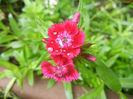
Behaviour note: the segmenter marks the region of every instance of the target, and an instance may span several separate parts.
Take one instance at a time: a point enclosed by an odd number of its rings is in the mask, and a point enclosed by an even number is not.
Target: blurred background
[[[86,40],[85,44],[92,43],[94,44],[88,48],[83,48],[85,52],[91,54],[100,59],[100,61],[96,64],[84,59],[80,56],[74,59],[77,67],[76,67],[80,74],[80,78],[76,81],[71,82],[77,85],[81,85],[86,88],[90,87],[94,88],[93,94],[93,98],[89,98],[90,99],[94,99],[95,96],[99,99],[107,99],[104,92],[104,88],[110,89],[119,94],[121,99],[127,99],[124,93],[128,94],[133,95],[133,1],[131,0],[0,0],[0,67],[4,67],[7,69],[0,71],[0,80],[6,78],[11,78],[11,80],[5,89],[0,89],[0,95],[1,99],[4,99],[4,97],[8,97],[12,99],[19,99],[19,95],[18,97],[11,93],[9,91],[15,82],[23,89],[23,82],[24,78],[26,78],[30,86],[34,86],[34,74],[41,75],[40,64],[43,60],[48,60],[50,56],[47,51],[45,45],[42,41],[42,38],[47,38],[47,31],[50,26],[55,23],[60,23],[67,19],[71,19],[77,10],[81,13],[80,23],[78,25],[79,28],[85,32]],[[70,87],[70,90],[66,89],[68,92],[69,99],[73,99],[71,84],[64,84],[64,86]],[[56,82],[50,79],[48,84],[50,89]],[[80,97],[80,99],[88,99],[88,98],[90,94],[88,91],[84,96]],[[83,62],[75,61],[79,59]],[[46,79],[44,76],[42,79]]]

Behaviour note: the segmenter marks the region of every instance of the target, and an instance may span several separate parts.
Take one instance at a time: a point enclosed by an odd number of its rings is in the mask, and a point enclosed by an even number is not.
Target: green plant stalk
[[[67,83],[68,82],[63,82],[64,86],[65,92],[67,99],[73,99],[72,86],[71,82]]]
[[[4,99],[6,99],[8,93],[11,89],[15,83],[16,79],[17,78],[12,78],[12,79],[7,86],[5,90]]]

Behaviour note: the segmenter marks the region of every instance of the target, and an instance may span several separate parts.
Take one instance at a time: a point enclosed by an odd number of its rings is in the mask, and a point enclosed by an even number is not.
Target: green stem
[[[65,91],[66,97],[68,99],[73,99],[72,86],[71,82],[67,83],[68,82],[63,82]]]

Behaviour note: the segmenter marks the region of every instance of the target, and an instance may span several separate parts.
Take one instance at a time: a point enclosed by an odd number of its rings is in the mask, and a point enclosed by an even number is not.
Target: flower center
[[[61,48],[64,48],[66,46],[71,46],[72,45],[71,42],[71,35],[70,37],[66,31],[63,31],[65,32],[57,36],[59,37],[55,40],[59,43],[59,44]]]
[[[66,43],[70,40],[66,37],[64,37],[62,40],[63,43]]]
[[[62,74],[65,69],[64,66],[57,66],[56,72],[58,76],[58,77],[62,77]]]

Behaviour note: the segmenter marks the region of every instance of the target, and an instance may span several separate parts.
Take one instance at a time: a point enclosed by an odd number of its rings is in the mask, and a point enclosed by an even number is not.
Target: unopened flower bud
[[[87,60],[94,61],[96,61],[96,57],[92,56],[92,55],[85,53],[81,55]]]
[[[78,12],[77,11],[73,17],[72,21],[78,23],[80,20],[80,13]]]
[[[43,37],[42,42],[47,43],[48,39],[49,38],[44,38]]]

